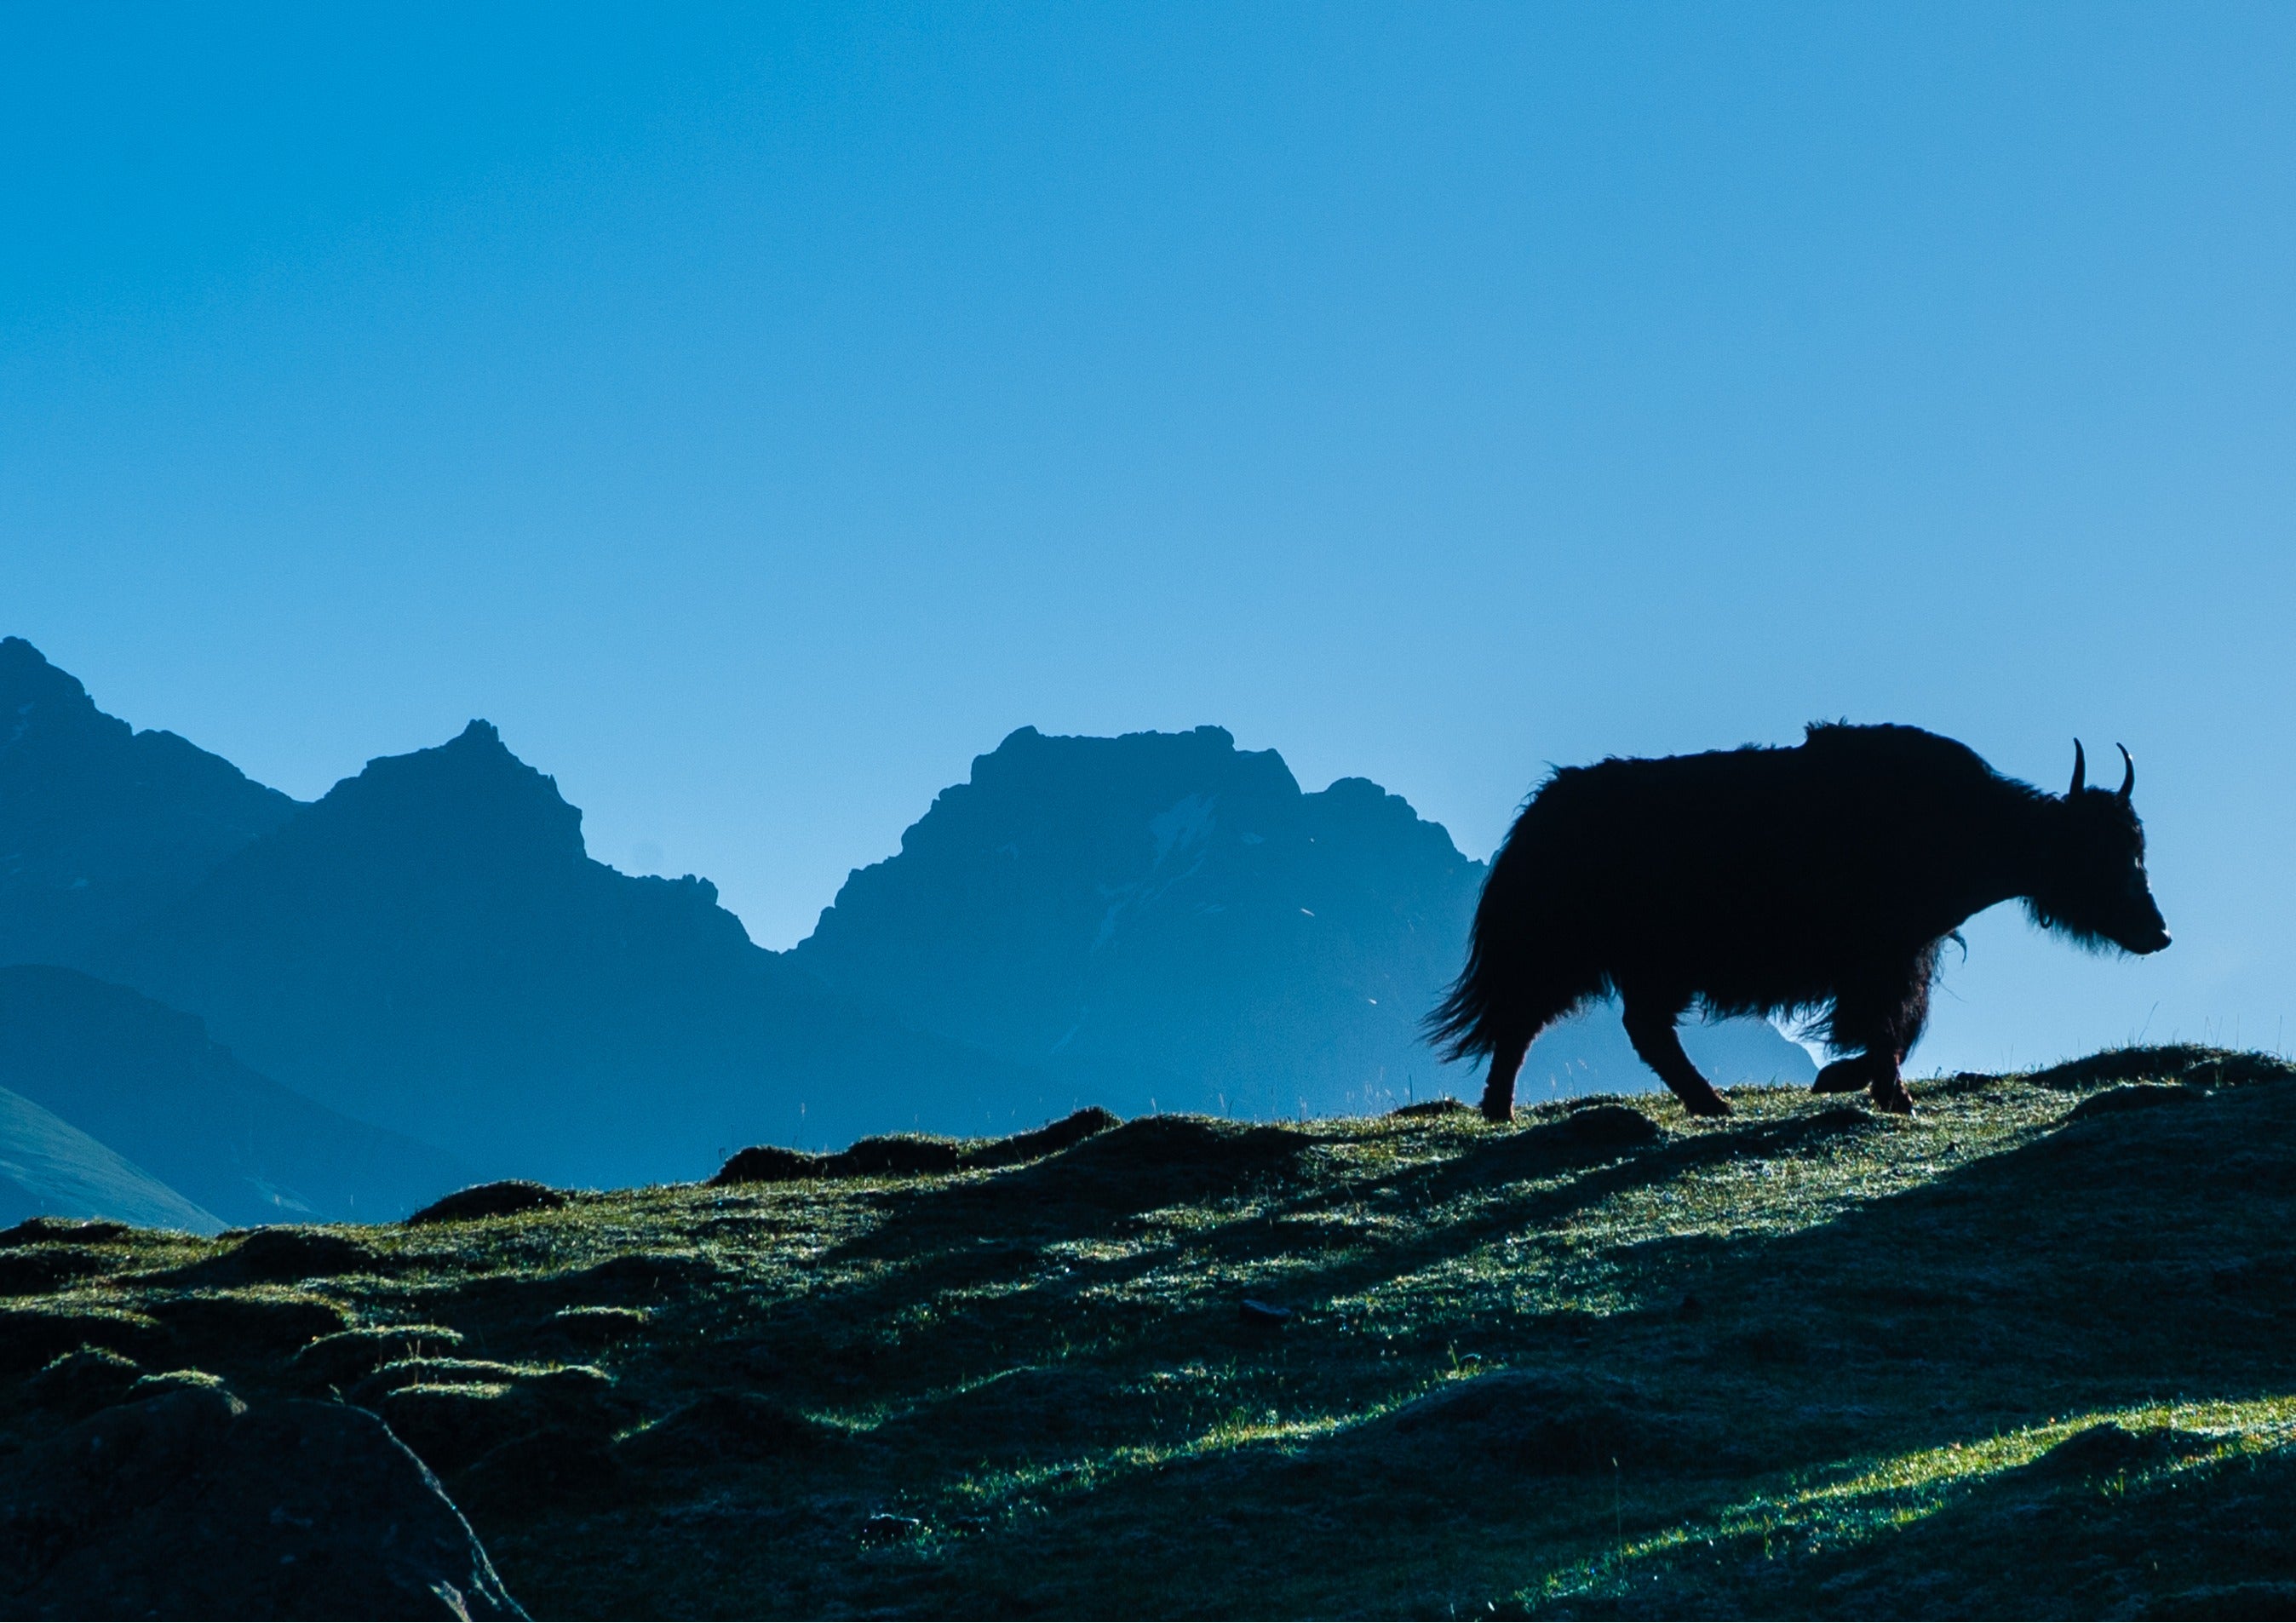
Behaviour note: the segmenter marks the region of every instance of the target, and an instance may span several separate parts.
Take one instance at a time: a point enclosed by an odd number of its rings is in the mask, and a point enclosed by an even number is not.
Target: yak
[[[1694,1116],[1725,1116],[1730,1107],[1684,1053],[1676,1021],[1695,1002],[1712,1015],[1803,1016],[1837,1055],[1814,1084],[1820,1093],[1866,1091],[1882,1111],[1911,1111],[1899,1066],[1924,1027],[1941,947],[1970,916],[1998,902],[2021,898],[2034,922],[2092,948],[2154,954],[2171,941],[2147,881],[2131,757],[2118,791],[2089,787],[2078,739],[2070,790],[2057,797],[1998,774],[1965,744],[1912,726],[1814,724],[1798,747],[1748,747],[1664,758],[1616,758],[1555,771],[1526,804],[1495,859],[1478,903],[1465,968],[1426,1024],[1452,1060],[1489,1057],[1482,1113],[1496,1122],[1511,1119],[1515,1078],[1529,1045],[1546,1026],[1595,1000],[1617,995],[1633,1048]]]

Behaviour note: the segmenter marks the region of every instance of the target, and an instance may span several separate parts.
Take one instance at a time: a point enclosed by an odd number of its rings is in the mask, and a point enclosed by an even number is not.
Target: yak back
[[[1630,980],[1703,995],[1710,1006],[1724,1012],[1774,1011],[1821,1000],[1833,989],[1844,963],[1880,947],[1906,951],[1948,933],[1977,909],[2011,895],[2031,841],[2032,810],[2047,798],[1996,773],[1966,745],[1911,726],[1816,724],[1799,747],[1754,747],[1655,759],[1617,758],[1558,770],[1525,808],[1496,860],[1476,919],[1479,954],[1538,964],[1541,980],[1582,985],[1589,996]]]

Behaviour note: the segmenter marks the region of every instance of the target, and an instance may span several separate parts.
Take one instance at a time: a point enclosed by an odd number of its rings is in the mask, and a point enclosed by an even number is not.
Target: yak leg
[[[1638,1001],[1629,994],[1624,1008],[1624,1028],[1636,1052],[1669,1086],[1691,1115],[1714,1117],[1729,1115],[1730,1107],[1690,1062],[1680,1043],[1676,1023],[1682,1005],[1669,1005],[1661,1002]]]
[[[1832,1026],[1837,1042],[1863,1048],[1863,1053],[1828,1064],[1813,1086],[1819,1092],[1849,1092],[1864,1084],[1875,1107],[1889,1113],[1912,1114],[1914,1103],[1901,1079],[1900,1066],[1925,1024],[1936,954],[1932,946],[1889,984],[1843,994],[1837,1003]]]
[[[1502,1124],[1512,1119],[1514,1088],[1517,1076],[1532,1039],[1529,1035],[1504,1038],[1495,1047],[1480,1109],[1487,1120]]]

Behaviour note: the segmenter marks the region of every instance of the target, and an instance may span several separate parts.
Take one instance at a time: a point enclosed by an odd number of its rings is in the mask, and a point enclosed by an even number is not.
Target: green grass
[[[1501,1130],[1465,1114],[1262,1127],[1153,1118],[1029,1164],[934,1175],[620,1191],[514,1217],[403,1228],[334,1228],[240,1256],[231,1236],[62,1237],[0,1252],[0,1340],[38,1351],[89,1338],[159,1370],[204,1369],[247,1396],[333,1393],[377,1406],[442,1473],[520,1599],[538,1615],[2241,1615],[2296,1606],[2296,1072],[2262,1057],[2181,1048],[2122,1053],[2035,1076],[1933,1080],[1910,1121],[1783,1089],[1736,1089],[1728,1121],[1690,1122],[1662,1097],[1545,1108]],[[109,1363],[38,1373],[28,1351],[7,1372],[0,1422],[10,1447],[85,1411],[133,1373]],[[1246,1298],[1291,1310],[1275,1323],[1246,1319]]]

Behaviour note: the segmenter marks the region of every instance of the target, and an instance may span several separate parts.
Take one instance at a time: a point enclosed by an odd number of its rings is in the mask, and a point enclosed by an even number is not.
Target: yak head
[[[2113,946],[2132,954],[2147,955],[2166,948],[2171,939],[2146,881],[2144,829],[2133,808],[2134,765],[2125,748],[2120,749],[2125,766],[2124,782],[2117,792],[2086,786],[2082,748],[2078,740],[2070,789],[2062,799],[2049,800],[2039,884],[2027,901],[2035,922],[2095,947]]]

